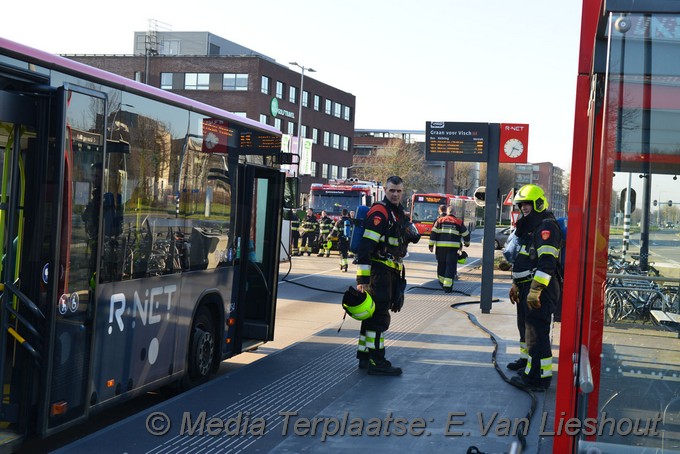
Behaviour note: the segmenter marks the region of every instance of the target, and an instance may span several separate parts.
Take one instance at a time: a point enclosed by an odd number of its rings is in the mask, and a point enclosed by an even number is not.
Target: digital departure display
[[[488,157],[488,133],[489,127],[488,123],[433,122],[426,122],[426,160],[435,161],[447,161],[452,160],[470,162],[485,162]]]

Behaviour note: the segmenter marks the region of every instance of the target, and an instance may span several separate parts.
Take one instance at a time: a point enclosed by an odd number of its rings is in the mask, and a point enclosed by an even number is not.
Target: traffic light
[[[653,200],[653,206],[657,206],[658,203],[657,200]]]
[[[672,200],[668,200],[668,202],[667,202],[669,207],[671,207],[673,204]]]
[[[627,189],[625,188],[621,190],[620,200],[620,204],[619,208],[621,212],[625,212],[625,207],[627,196]],[[630,199],[631,209],[631,213],[635,211],[636,199],[636,191],[631,188]],[[654,201],[654,206],[656,206],[656,201]]]

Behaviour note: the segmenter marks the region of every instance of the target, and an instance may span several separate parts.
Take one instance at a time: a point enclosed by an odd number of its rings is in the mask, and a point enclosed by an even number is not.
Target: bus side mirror
[[[299,177],[286,177],[285,182],[284,194],[283,201],[283,208],[291,209],[295,209],[298,205],[299,191]]]

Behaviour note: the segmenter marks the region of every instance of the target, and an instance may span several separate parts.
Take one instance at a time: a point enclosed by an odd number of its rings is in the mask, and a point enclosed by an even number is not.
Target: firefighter
[[[332,230],[328,236],[330,238],[337,238],[339,252],[341,257],[340,264],[340,270],[347,273],[348,267],[348,259],[349,241],[351,237],[352,227],[352,220],[349,215],[347,209],[342,209],[341,217],[335,224]]]
[[[328,245],[329,242],[328,237],[330,232],[333,225],[333,220],[328,216],[326,211],[322,209],[321,215],[318,221],[319,226],[319,230],[318,239],[319,249],[318,256],[321,257],[325,256],[330,257],[331,246]]]
[[[559,281],[556,277],[561,243],[561,232],[552,212],[548,211],[548,202],[542,189],[533,183],[521,187],[513,201],[519,208],[521,215],[516,224],[515,234],[520,245],[512,266],[513,284],[509,293],[510,301],[517,306],[517,322],[520,338],[520,351],[524,343],[526,347],[526,358],[521,355],[520,359],[507,365],[509,369],[518,371],[519,375],[511,378],[511,383],[517,386],[539,391],[548,390],[552,377],[552,356],[550,338],[551,317],[561,291]]]
[[[301,237],[301,242],[300,255],[302,255],[306,252],[308,257],[310,256],[318,234],[319,228],[319,224],[312,208],[307,208],[307,215],[302,222],[300,229]]]
[[[437,274],[440,286],[442,286],[442,282],[439,277],[444,275],[445,271],[445,261],[440,260],[439,256],[441,251],[440,248],[435,248],[435,257],[437,261]],[[437,219],[446,216],[447,205],[441,203],[438,208],[438,215]]]
[[[301,219],[299,215],[300,212],[304,213],[304,211],[298,210],[290,210],[291,230],[291,256],[300,256],[299,245],[300,233],[299,231],[301,223]]]
[[[453,207],[449,205],[446,209],[446,215],[437,219],[434,224],[431,232],[428,246],[431,253],[435,247],[437,248],[438,274],[438,279],[445,293],[451,293],[453,290],[453,284],[457,271],[457,267],[462,241],[465,247],[469,246],[469,233],[463,221],[453,215]],[[440,275],[440,270],[444,270]]]
[[[374,203],[369,210],[364,221],[364,231],[356,254],[357,272],[357,291],[369,293],[374,299],[375,311],[372,317],[362,321],[357,354],[360,369],[368,369],[368,374],[377,375],[397,376],[402,374],[402,369],[394,366],[385,358],[384,335],[390,324],[390,311],[399,313],[404,303],[405,278],[403,260],[409,242],[416,242],[420,239],[417,231],[406,215],[401,204],[404,193],[403,180],[397,176],[391,176],[386,183],[386,194],[383,201]]]

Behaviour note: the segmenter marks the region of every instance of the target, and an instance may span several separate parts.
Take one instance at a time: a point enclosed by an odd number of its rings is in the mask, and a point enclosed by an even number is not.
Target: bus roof
[[[0,37],[0,43],[1,53],[20,60],[35,64],[48,69],[60,71],[70,75],[81,77],[129,92],[157,99],[167,103],[187,108],[196,112],[225,117],[237,123],[248,125],[254,129],[276,135],[281,135],[281,131],[271,126],[235,114],[231,112],[178,95],[174,93],[105,71],[73,60],[43,51]]]

